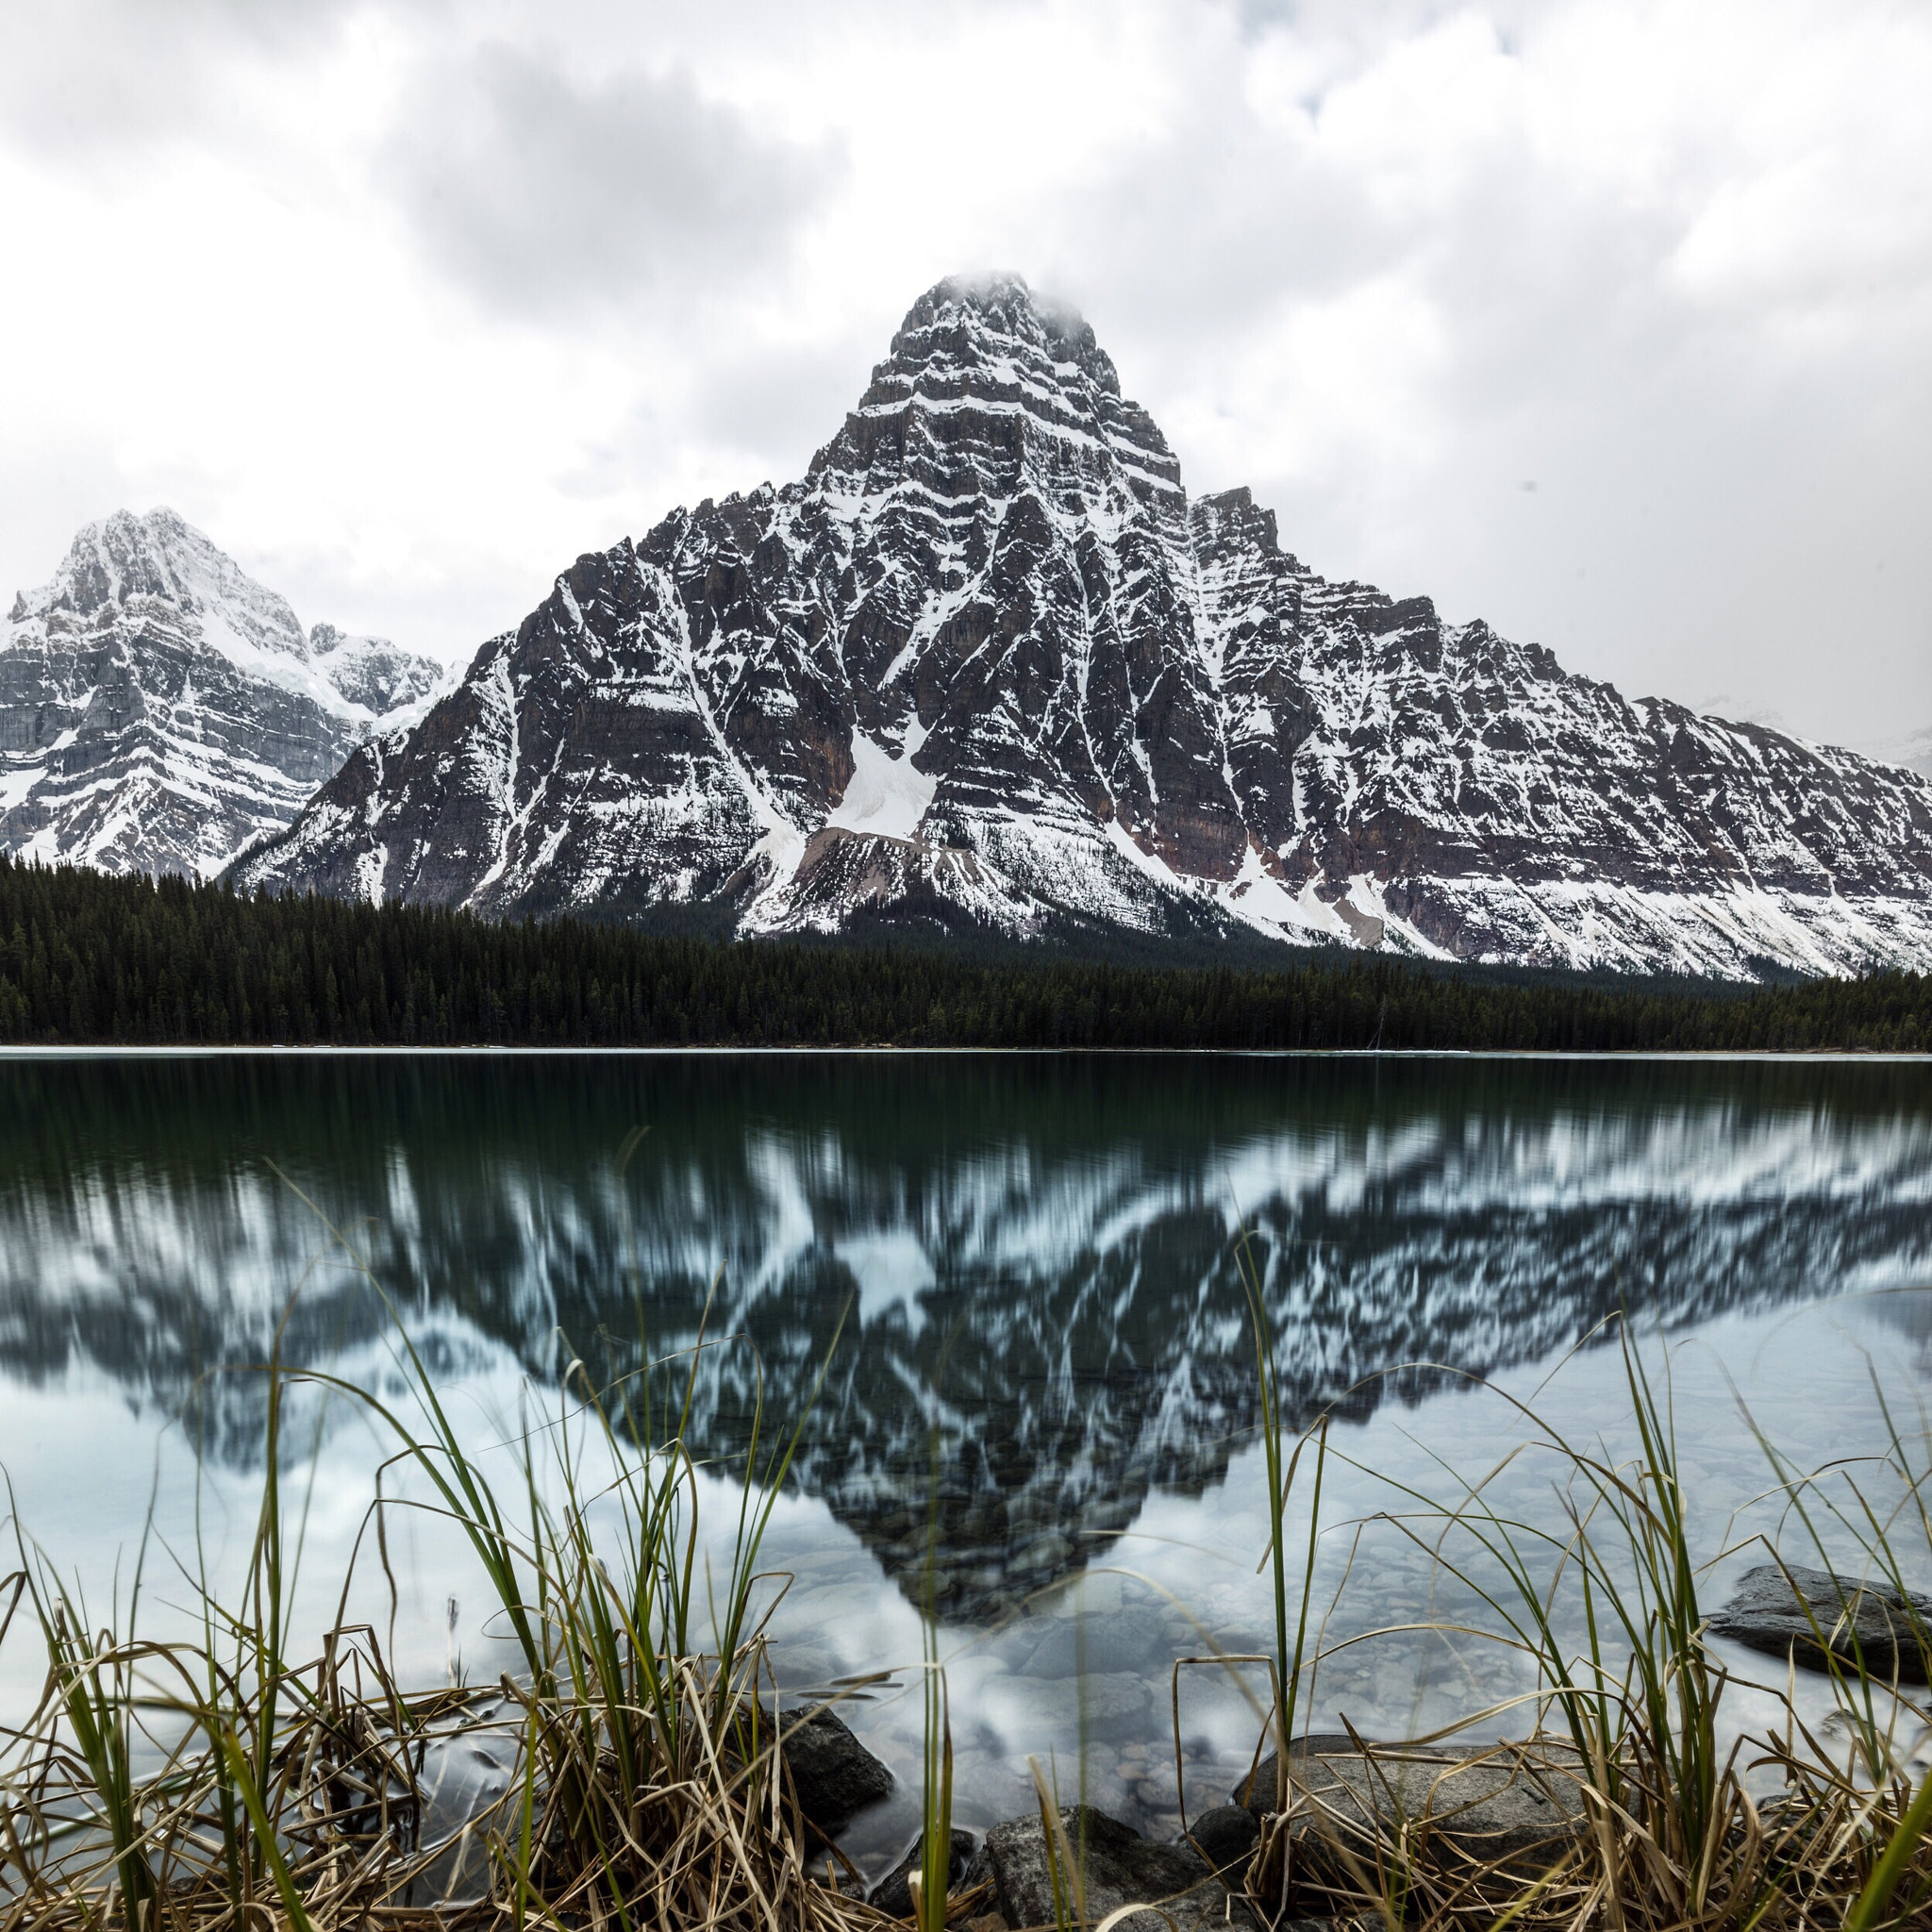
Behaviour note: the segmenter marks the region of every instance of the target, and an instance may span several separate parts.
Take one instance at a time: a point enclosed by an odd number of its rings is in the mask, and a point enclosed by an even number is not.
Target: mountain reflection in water
[[[450,1371],[507,1348],[535,1379],[554,1381],[570,1356],[633,1363],[641,1317],[654,1356],[690,1344],[715,1280],[710,1332],[748,1335],[763,1367],[768,1411],[791,1425],[851,1305],[791,1479],[858,1534],[908,1595],[920,1593],[937,1508],[941,1607],[953,1622],[985,1622],[1107,1549],[1157,1489],[1192,1494],[1218,1481],[1256,1420],[1256,1382],[1235,1237],[1250,1229],[1291,1414],[1352,1416],[1561,1349],[1622,1308],[1668,1329],[1927,1273],[1932,1093],[1914,1065],[706,1055],[0,1060],[0,1376],[32,1386],[104,1376],[144,1413],[190,1411],[217,1457],[243,1463],[258,1446],[259,1379],[204,1372],[262,1361],[291,1292],[284,1357],[315,1367],[369,1359],[388,1316],[332,1247],[317,1208],[358,1245],[433,1362]],[[692,1433],[702,1452],[726,1455],[741,1440],[755,1384],[751,1356],[731,1348],[707,1355]]]

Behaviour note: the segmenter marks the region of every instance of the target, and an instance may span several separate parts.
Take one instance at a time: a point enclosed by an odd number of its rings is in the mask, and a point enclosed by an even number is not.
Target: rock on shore
[[[1932,1632],[1932,1598],[1902,1594],[1881,1582],[1857,1580],[1815,1568],[1766,1564],[1748,1571],[1729,1603],[1709,1620],[1710,1632],[1769,1655],[1821,1672],[1835,1663],[1856,1668],[1860,1660],[1870,1676],[1923,1685],[1930,1681],[1927,1641]]]
[[[910,1880],[921,1871],[924,1843],[923,1833],[898,1863],[868,1894],[868,1904],[896,1918],[910,1918],[915,1912]],[[948,1890],[956,1890],[966,1884],[975,1857],[978,1843],[970,1832],[956,1830],[952,1832],[948,1872]]]
[[[1136,1932],[1156,1932],[1166,1922],[1177,1932],[1206,1932],[1211,1925],[1258,1932],[1250,1914],[1191,1846],[1158,1844],[1142,1838],[1129,1826],[1090,1807],[1064,1807],[1058,1816],[1069,1845],[1083,1853],[1086,1922],[1094,1925],[1121,1907],[1144,1903],[1151,1910],[1125,1923]],[[1041,1819],[1033,1815],[1006,1822],[990,1830],[973,1874],[992,1876],[998,1908],[1009,1927],[1032,1927],[1056,1924],[1052,1861]]]
[[[890,1795],[894,1782],[891,1770],[868,1750],[835,1712],[823,1706],[801,1715],[787,1711],[781,1730],[781,1754],[807,1824],[824,1838],[832,1838],[856,1813]]]

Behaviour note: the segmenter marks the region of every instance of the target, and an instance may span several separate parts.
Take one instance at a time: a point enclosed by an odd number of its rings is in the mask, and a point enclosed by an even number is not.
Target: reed
[[[929,1612],[923,1621],[924,1736],[920,1867],[912,1892],[918,1932],[944,1932],[952,1886],[953,1784],[953,1745],[945,1673],[940,1660],[938,1620]]]
[[[947,1678],[941,1658],[939,1605],[940,1485],[941,1477],[941,1437],[936,1424],[928,1432],[929,1497],[921,1623],[922,1654],[923,1744],[919,1871],[910,1889],[918,1932],[944,1932],[952,1886],[954,1762]]]
[[[1288,1450],[1287,1429],[1280,1407],[1273,1332],[1267,1316],[1263,1281],[1245,1234],[1237,1246],[1237,1260],[1255,1341],[1260,1435],[1267,1486],[1268,1539],[1263,1559],[1270,1567],[1275,1649],[1273,1664],[1273,1728],[1277,1754],[1276,1809],[1287,1810],[1289,1765],[1306,1656],[1308,1618],[1321,1521],[1321,1494],[1326,1457],[1328,1425],[1325,1414]],[[1313,1440],[1316,1451],[1308,1531],[1291,1643],[1287,1547],[1288,1513],[1303,1455]]]
[[[464,1443],[401,1323],[395,1345],[415,1414],[334,1378],[266,1365],[265,1487],[236,1609],[219,1603],[204,1566],[183,1566],[199,1590],[197,1640],[146,1640],[138,1627],[139,1573],[118,1619],[94,1625],[79,1594],[17,1527],[21,1562],[0,1600],[26,1606],[49,1658],[45,1689],[32,1714],[4,1737],[0,1932],[220,1932],[284,1924],[301,1932],[384,1923],[692,1927],[844,1926],[876,1917],[808,1864],[804,1825],[776,1743],[777,1693],[767,1657],[758,1554],[807,1416],[774,1437],[758,1397],[720,1576],[701,1561],[698,1467],[686,1440],[700,1351],[597,1385],[579,1359],[563,1375],[557,1416],[516,1438],[516,1502],[507,1503]],[[458,1526],[486,1577],[518,1666],[489,1690],[404,1694],[373,1628],[339,1623],[308,1661],[289,1660],[294,1562],[281,1484],[287,1392],[305,1381],[361,1405],[393,1434],[394,1457],[425,1479],[427,1498],[411,1504],[379,1493],[365,1529],[383,1551],[389,1514],[423,1507]],[[516,1774],[451,1838],[432,1838],[426,1765],[473,1738],[511,1750]],[[652,1385],[670,1371],[683,1385],[661,1406]],[[593,1507],[617,1520],[593,1539]]]
[[[1835,1700],[1856,1740],[1844,1760],[1799,1719],[1788,1686],[1779,1727],[1722,1746],[1721,1706],[1734,1680],[1708,1642],[1667,1375],[1660,1385],[1625,1328],[1620,1339],[1636,1447],[1623,1457],[1569,1438],[1524,1404],[1525,1445],[1555,1453],[1567,1474],[1562,1518],[1555,1528],[1513,1520],[1490,1506],[1484,1482],[1464,1482],[1447,1506],[1411,1488],[1389,1519],[1480,1599],[1494,1624],[1468,1634],[1508,1645],[1535,1673],[1532,1733],[1510,1757],[1538,1779],[1562,1782],[1582,1825],[1527,1870],[1520,1857],[1482,1864],[1429,1816],[1406,1815],[1394,1797],[1395,1752],[1361,1751],[1367,1776],[1385,1787],[1372,1822],[1294,1775],[1250,1871],[1250,1889],[1264,1914],[1321,1908],[1394,1926],[1617,1928],[1617,1932],[1798,1932],[1798,1928],[1932,1925],[1932,1777],[1915,1789],[1908,1762],[1932,1716],[1857,1657],[1834,1673]],[[1928,1536],[1927,1468],[1893,1423],[1886,1504],[1841,1469],[1807,1477],[1774,1457],[1774,1492],[1809,1529],[1819,1557],[1852,1546],[1867,1573],[1903,1588],[1907,1565],[1900,1530]],[[1782,1790],[1770,1804],[1752,1798],[1750,1771],[1780,1773]],[[1293,1839],[1295,1864],[1269,1857],[1274,1838]],[[1283,1522],[1271,1463],[1270,1499],[1277,1547]],[[1467,1720],[1494,1726],[1507,1712],[1491,1709]],[[1581,1625],[1580,1648],[1563,1634]]]

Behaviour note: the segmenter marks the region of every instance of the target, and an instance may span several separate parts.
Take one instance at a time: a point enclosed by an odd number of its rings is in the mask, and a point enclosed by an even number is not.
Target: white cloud
[[[521,615],[560,564],[688,499],[796,475],[854,399],[911,298],[946,272],[1007,264],[1081,306],[1200,489],[1252,482],[1308,563],[1483,616],[1630,689],[1709,693],[1813,734],[1881,738],[1932,715],[1932,581],[1919,471],[1932,419],[1931,15],[1861,0],[1715,0],[1694,8],[1630,0],[1495,6],[1109,0],[679,8],[572,0],[543,7],[80,0],[71,8],[15,9],[0,30],[0,193],[10,289],[0,325],[0,575],[43,578],[76,525],[117,505],[172,501],[294,600],[299,610],[458,653]]]

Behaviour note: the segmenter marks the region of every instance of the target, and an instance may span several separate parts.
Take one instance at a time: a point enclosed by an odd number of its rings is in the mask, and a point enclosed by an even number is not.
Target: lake
[[[1565,1474],[1520,1404],[1576,1441],[1630,1442],[1621,1312],[1641,1359],[1668,1383],[1712,1605],[1778,1521],[1760,1430],[1800,1468],[1876,1455],[1889,1441],[1874,1388],[1922,1447],[1932,1346],[1932,1072],[1924,1061],[1492,1059],[1174,1056],[350,1054],[0,1058],[0,1451],[25,1534],[87,1587],[97,1622],[130,1588],[145,1523],[144,1628],[185,1616],[184,1567],[232,1565],[254,1523],[268,1353],[402,1401],[398,1317],[479,1455],[536,1428],[569,1435],[558,1382],[575,1357],[598,1376],[713,1339],[691,1385],[706,1522],[727,1536],[758,1396],[772,1436],[804,1424],[764,1557],[790,1579],[770,1624],[783,1682],[801,1690],[895,1666],[845,1707],[855,1728],[901,1774],[900,1793],[856,1826],[847,1849],[875,1871],[914,1829],[921,1602],[938,1608],[966,1824],[1026,1808],[1028,1759],[1148,1831],[1174,1828],[1174,1659],[1270,1641],[1259,1389],[1240,1250],[1261,1284],[1289,1421],[1331,1416],[1311,1601],[1323,1655],[1303,1706],[1315,1726],[1405,1737],[1474,1716],[1490,1736],[1525,1728],[1522,1660],[1476,1635],[1376,1629],[1423,1622],[1493,1626],[1438,1517],[1466,1482],[1524,1524],[1561,1526]],[[391,1511],[392,1603],[365,1535],[349,1594],[413,1679],[492,1681],[508,1660],[463,1549],[433,1515]],[[284,1461],[305,1519],[299,1605],[318,1639],[335,1609],[391,1438],[358,1403],[306,1391]],[[1183,1670],[1179,1733],[1190,1809],[1219,1802],[1253,1745],[1254,1721],[1224,1673]],[[11,1716],[39,1690],[42,1661],[17,1627],[0,1649],[0,1700]],[[1309,1524],[1307,1463],[1290,1516],[1298,1569]],[[1729,1716],[1746,1729],[1772,1707],[1741,1689]]]

